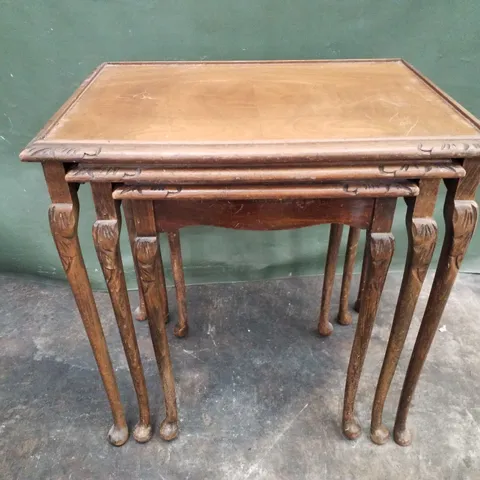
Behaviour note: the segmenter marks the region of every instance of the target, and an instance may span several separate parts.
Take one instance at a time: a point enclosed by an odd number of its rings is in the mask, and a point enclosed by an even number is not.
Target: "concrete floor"
[[[340,423],[345,373],[355,328],[335,325],[331,338],[319,338],[314,329],[318,313],[321,278],[303,278],[235,284],[195,286],[188,288],[190,335],[185,339],[170,338],[176,379],[180,417],[180,436],[170,444],[162,441],[156,432],[149,444],[139,445],[132,438],[121,448],[110,447],[105,438],[111,419],[96,367],[67,285],[12,276],[0,276],[0,478],[5,479],[300,479],[480,479],[480,333],[480,284],[476,275],[460,275],[442,322],[447,331],[438,333],[416,395],[409,420],[414,432],[414,445],[404,449],[391,441],[380,447],[370,443],[368,432],[371,403],[388,335],[401,276],[393,273],[388,279],[359,390],[357,411],[365,432],[355,443],[342,438]],[[134,393],[107,295],[98,292],[97,299],[130,425],[135,424],[137,413]],[[150,394],[150,402],[157,427],[163,416],[163,401],[146,323],[136,323]],[[415,336],[411,335],[386,407],[385,423],[391,428],[402,380]],[[176,317],[176,308],[170,291],[172,317]],[[427,296],[423,295],[417,312],[422,312]],[[416,316],[412,330],[417,331],[419,320]],[[333,306],[337,307],[338,287]],[[132,305],[137,303],[134,291]]]

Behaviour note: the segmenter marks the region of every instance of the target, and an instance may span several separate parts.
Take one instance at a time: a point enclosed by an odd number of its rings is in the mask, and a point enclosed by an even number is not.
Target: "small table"
[[[146,387],[131,317],[118,242],[120,227],[119,203],[111,198],[114,185],[174,185],[163,190],[167,196],[192,185],[218,192],[234,184],[248,188],[259,183],[271,192],[278,186],[320,185],[338,180],[349,184],[399,178],[416,182],[419,194],[408,201],[407,227],[409,242],[404,278],[375,400],[372,421],[372,439],[383,444],[389,433],[382,423],[383,406],[435,245],[437,229],[432,217],[439,181],[444,177],[448,190],[445,208],[446,234],[439,265],[405,381],[395,427],[395,440],[402,445],[411,442],[405,422],[416,383],[477,221],[477,206],[473,199],[480,179],[480,122],[405,62],[398,59],[378,60],[254,62],[141,62],[103,64],[89,77],[21,154],[22,161],[42,162],[52,203],[49,212],[51,229],[99,367],[115,420],[108,439],[115,445],[123,444],[129,436],[123,409],[77,236],[78,202],[76,190],[80,182],[92,183],[97,219],[94,225],[94,240],[112,298],[120,293],[123,303],[114,302],[115,312],[138,398],[141,416],[133,435],[139,441],[147,441],[152,434]],[[367,345],[372,325],[361,322],[357,327],[348,375],[360,370],[365,351],[358,348]],[[353,439],[361,432],[352,412],[358,381],[347,386],[343,423],[345,435]],[[365,317],[375,318],[375,302],[365,302]],[[372,270],[379,267],[369,246],[366,259]],[[364,300],[382,285],[374,281],[364,293]],[[377,253],[384,263],[390,252],[380,249]],[[175,434],[167,427],[163,431],[164,439]],[[375,213],[382,221],[382,211]]]

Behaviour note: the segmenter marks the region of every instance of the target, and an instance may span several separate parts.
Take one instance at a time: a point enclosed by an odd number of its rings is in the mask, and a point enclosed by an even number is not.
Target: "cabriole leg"
[[[348,238],[342,281],[339,310],[337,318],[337,322],[342,325],[350,325],[352,322],[352,317],[349,311],[349,298],[351,281],[355,262],[360,232],[360,228],[350,227]]]
[[[318,328],[318,332],[323,336],[328,336],[332,333],[333,329],[332,325],[329,320],[331,299],[335,276],[338,253],[340,246],[343,228],[343,225],[339,224],[332,224],[330,230],[329,242],[323,282],[321,304]]]
[[[437,237],[437,226],[432,217],[434,210],[440,180],[434,179],[425,179],[420,181],[420,196],[406,199],[408,210],[407,208],[406,224],[408,236],[408,249],[402,285],[400,291],[388,344],[377,387],[372,411],[371,434],[372,441],[377,444],[382,444],[386,442],[389,436],[389,431],[382,421],[384,405],[409,329],[421,289],[435,248]]]
[[[478,206],[473,199],[480,175],[479,167],[472,160],[464,163],[467,175],[464,179],[447,182],[448,191],[444,207],[444,216],[446,227],[444,241],[432,287],[405,378],[394,427],[394,438],[397,444],[407,447],[411,442],[411,435],[407,427],[407,418],[410,406],[419,377],[440,322],[444,310],[461,264],[477,224],[478,212]]]
[[[165,325],[166,313],[164,306],[166,301],[165,292],[165,280],[163,274],[163,268],[158,237],[156,232],[153,202],[141,200],[133,203],[134,216],[136,221],[137,235],[135,242],[135,256],[139,269],[141,284],[144,296],[151,337],[163,387],[166,415],[160,427],[160,435],[165,440],[173,440],[178,434],[178,420],[174,377]]]
[[[147,442],[152,436],[147,388],[132,318],[119,243],[121,222],[118,203],[113,200],[111,184],[91,183],[94,202],[97,214],[97,219],[93,226],[93,238],[99,261],[104,275],[111,300],[126,357],[137,397],[139,408],[139,420],[133,432],[134,439],[141,443]]]
[[[361,275],[360,280],[359,287],[357,295],[357,298],[354,304],[354,309],[357,313],[360,312],[360,308],[362,295],[365,289],[366,282],[367,264],[367,257],[366,244],[365,246],[364,255],[363,255]]]
[[[127,441],[129,433],[110,357],[83,259],[77,233],[79,210],[78,200],[75,187],[66,183],[64,166],[60,163],[51,161],[44,164],[44,171],[52,203],[49,209],[49,218],[52,234],[65,272],[71,288],[93,352],[111,408],[114,423],[108,434],[108,439],[111,444],[117,446],[123,445]]]
[[[138,268],[134,255],[134,244],[136,236],[135,225],[134,223],[131,202],[130,200],[123,200],[123,208],[125,221],[127,228],[129,240],[130,245],[132,253],[135,272],[137,281],[139,298],[139,306],[135,310],[135,318],[139,321],[144,321],[147,319],[146,314],[145,303],[143,294],[140,283],[140,279],[139,275]]]
[[[188,325],[187,310],[186,291],[181,250],[179,231],[167,232],[170,249],[172,270],[175,286],[178,309],[178,322],[174,329],[174,334],[178,337],[183,337],[187,335],[189,327]]]
[[[394,237],[390,232],[396,203],[395,199],[376,199],[371,225],[367,233],[366,256],[367,267],[365,288],[362,298],[361,306],[349,363],[347,372],[342,425],[344,435],[350,439],[355,439],[360,435],[361,431],[360,425],[354,415],[355,399],[363,366],[367,351],[380,299],[394,250]]]

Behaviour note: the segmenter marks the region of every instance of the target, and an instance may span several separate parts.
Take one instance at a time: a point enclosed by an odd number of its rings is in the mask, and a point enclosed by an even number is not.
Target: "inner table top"
[[[280,159],[329,159],[346,155],[355,158],[377,155],[396,156],[406,155],[414,158],[472,156],[480,154],[480,138],[477,120],[402,60],[372,60],[366,61],[239,62],[108,63],[101,66],[77,91],[22,154],[23,160],[84,160],[133,161],[215,163],[229,158],[229,164]]]

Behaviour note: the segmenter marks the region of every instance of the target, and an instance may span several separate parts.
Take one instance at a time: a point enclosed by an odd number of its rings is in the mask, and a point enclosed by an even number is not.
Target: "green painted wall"
[[[402,1],[346,0],[202,0],[47,0],[40,2],[20,0],[0,0],[0,140],[1,183],[0,194],[0,270],[64,278],[49,232],[47,221],[48,197],[39,165],[19,163],[18,153],[85,77],[101,62],[119,60],[346,58],[365,57],[404,57],[474,113],[480,117],[480,2],[473,0]],[[322,269],[329,227],[321,227],[292,231],[258,233],[199,228],[184,230],[183,248],[187,279],[190,283],[317,273]],[[96,287],[103,288],[103,283],[91,240],[93,211],[88,187],[83,187],[80,233],[88,270]],[[398,212],[395,228],[397,252],[392,268],[402,269],[405,244],[403,209]],[[465,271],[480,271],[480,235],[476,235],[464,266]],[[128,245],[124,242],[125,261],[130,287],[134,284]]]

